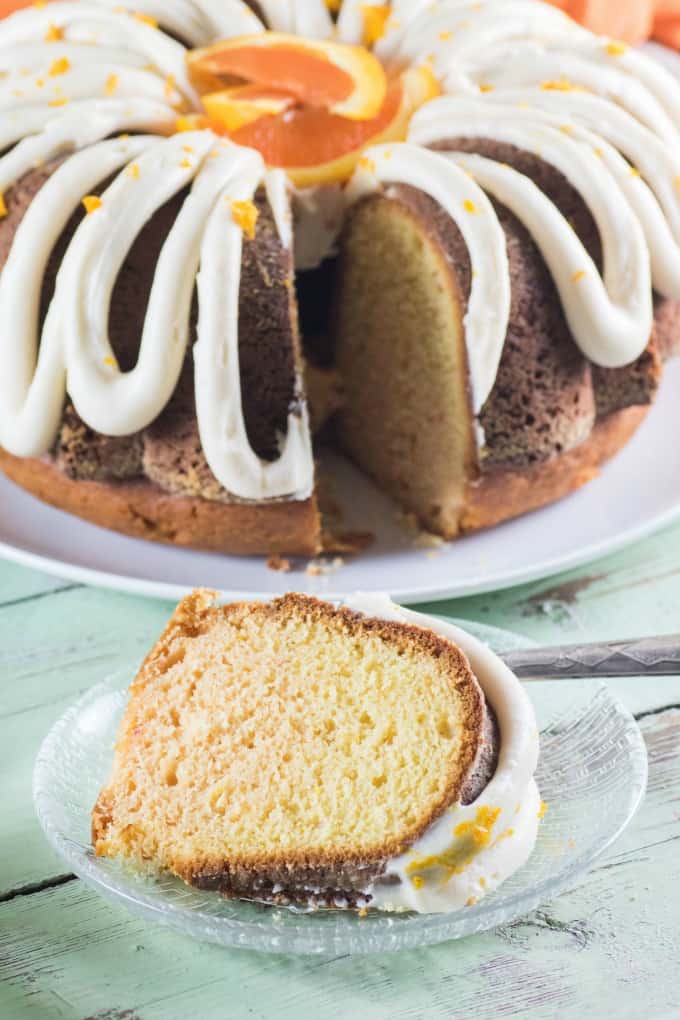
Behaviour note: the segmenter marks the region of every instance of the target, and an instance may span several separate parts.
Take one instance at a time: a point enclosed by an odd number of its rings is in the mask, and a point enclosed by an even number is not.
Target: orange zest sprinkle
[[[572,273],[572,280],[575,284],[579,282],[586,277],[587,274],[585,270],[580,270]]]
[[[175,124],[175,129],[177,133],[183,133],[207,128],[209,124],[208,118],[202,115],[188,114],[177,118]]]
[[[105,93],[108,97],[114,95],[117,90],[119,82],[118,75],[113,73],[109,75],[105,84]]]
[[[574,87],[568,79],[561,79],[547,80],[541,83],[541,89],[547,91],[559,91],[564,92],[573,91]]]
[[[501,808],[492,808],[483,806],[478,809],[476,817],[474,821],[464,822],[458,825],[454,831],[454,835],[458,837],[469,835],[475,844],[480,847],[487,846],[490,840],[492,829],[501,812]]]
[[[135,180],[139,179],[140,175],[140,166],[136,163],[132,163],[126,167],[125,171],[126,175]]]
[[[256,226],[259,216],[259,211],[252,201],[244,201],[232,200],[230,203],[231,212],[233,220],[240,228],[249,240],[254,240]]]
[[[137,11],[134,14],[135,19],[140,22],[145,24],[153,28],[158,28],[158,20],[155,18],[142,12]]]
[[[538,818],[543,819],[546,814],[548,809],[548,805],[545,801],[541,800],[538,813]]]
[[[629,47],[626,43],[616,40],[612,40],[605,45],[605,50],[609,55],[619,57],[626,53]]]
[[[103,204],[102,200],[99,196],[93,195],[89,195],[82,198],[82,203],[86,211],[87,215],[90,215],[99,209]]]
[[[53,42],[62,41],[64,34],[64,29],[54,24],[50,24],[45,35],[45,42]]]
[[[71,68],[71,63],[65,56],[54,61],[51,66],[49,72],[50,76],[54,77],[62,75],[68,72]]]
[[[465,199],[463,204],[466,211],[471,214],[476,214],[478,210],[476,204],[470,199]]]
[[[370,47],[374,45],[384,36],[389,18],[391,13],[391,4],[381,4],[379,5],[363,5],[361,9],[364,25],[363,40],[365,45]]]
[[[0,218],[4,218],[8,215],[8,211],[5,199],[3,192],[0,192]]]

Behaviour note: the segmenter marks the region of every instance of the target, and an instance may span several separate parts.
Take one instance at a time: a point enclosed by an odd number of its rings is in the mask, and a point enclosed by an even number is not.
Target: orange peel
[[[410,119],[417,108],[440,93],[439,85],[430,68],[424,66],[408,70],[390,84],[381,112],[369,121],[350,121],[325,110],[310,108],[293,108],[281,116],[265,116],[229,134],[236,143],[258,149],[268,165],[285,169],[295,185],[301,187],[345,181],[351,177],[364,149],[370,145],[406,139]]]
[[[376,57],[363,47],[325,41],[313,41],[283,33],[265,32],[225,40],[190,53],[187,58],[190,74],[226,78],[229,84],[239,81],[266,86],[293,96],[303,105],[324,109],[335,115],[354,120],[370,120],[378,115],[385,101],[387,86],[385,71]]]
[[[219,122],[229,133],[234,132],[243,127],[266,115],[278,116],[296,104],[296,99],[288,93],[256,84],[250,84],[230,88],[204,95],[202,99],[207,116],[212,120]]]
[[[35,0],[0,0],[0,18],[8,17],[10,15],[15,12],[35,5]]]

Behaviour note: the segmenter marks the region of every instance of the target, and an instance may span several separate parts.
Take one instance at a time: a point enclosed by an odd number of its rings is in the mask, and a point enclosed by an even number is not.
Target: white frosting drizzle
[[[493,388],[508,326],[510,311],[510,281],[504,232],[486,195],[468,175],[443,156],[413,145],[404,143],[371,147],[367,152],[348,189],[348,201],[354,202],[384,184],[394,182],[406,183],[425,192],[438,202],[458,225],[469,251],[472,273],[471,287],[464,322],[474,411],[478,414]]]
[[[143,14],[156,20],[166,30],[192,47],[204,46],[219,38],[257,33],[263,30],[264,26],[247,4],[239,0],[134,0],[128,7],[131,12]],[[114,0],[87,0],[91,4],[111,10],[121,10],[121,5]]]
[[[259,0],[259,5],[270,28],[276,31],[292,33],[302,35],[312,39],[320,39],[329,38],[333,33],[333,22],[324,0]]]
[[[490,893],[526,863],[535,845],[539,824],[540,798],[534,779],[539,753],[538,729],[532,706],[522,686],[505,664],[481,642],[453,625],[398,607],[387,596],[359,594],[346,601],[349,608],[367,615],[414,625],[433,630],[462,649],[498,718],[501,736],[499,759],[496,773],[481,795],[470,805],[457,804],[445,812],[413,845],[407,853],[389,862],[385,877],[396,876],[399,884],[375,883],[363,892],[373,897],[373,905],[386,910],[414,910],[425,914],[458,910]],[[426,868],[417,871],[426,878],[423,884],[412,882],[413,863],[426,858],[459,853],[464,863],[460,870],[444,880],[432,880]],[[489,842],[470,858],[467,836],[453,832],[461,825],[475,822],[481,809],[498,814],[491,829]]]
[[[376,47],[377,54],[388,64],[400,66],[427,61],[432,56],[435,71],[446,70],[457,60],[463,60],[467,66],[478,53],[483,53],[501,40],[572,35],[575,39],[588,34],[556,8],[530,0],[489,0],[485,3],[478,3],[473,0],[441,0],[411,13],[407,5],[403,5],[393,19],[389,30]]]
[[[310,494],[313,482],[309,452],[309,422],[304,404],[299,414],[289,416],[287,432],[278,459],[271,463],[262,462],[252,450],[248,442],[242,410],[238,355],[238,308],[242,239],[242,232],[233,220],[228,202],[222,201],[213,206],[204,234],[200,255],[201,270],[197,280],[200,314],[197,344],[194,349],[198,423],[204,452],[213,472],[229,491],[238,495],[256,490],[260,498],[273,496],[292,487],[294,492]],[[229,161],[229,178],[225,185],[231,198],[241,201],[251,199],[263,175],[264,165],[259,154],[244,148],[237,159]]]
[[[567,134],[557,126],[535,119],[530,111],[509,107],[499,107],[479,101],[446,98],[429,103],[411,122],[410,138],[422,144],[457,136],[478,137],[509,143],[546,161],[559,170],[580,193],[595,219],[602,240],[604,261],[604,285],[593,262],[572,228],[551,201],[527,178],[508,167],[482,157],[455,153],[451,158],[474,175],[476,180],[516,214],[532,235],[552,272],[573,337],[589,359],[605,367],[619,367],[635,360],[646,348],[653,328],[653,312],[649,252],[642,227],[607,165],[595,153],[593,144],[575,128]]]
[[[590,147],[614,175],[630,206],[635,212],[645,234],[651,258],[654,289],[663,296],[680,299],[680,205],[678,201],[680,176],[680,158],[677,147],[668,143],[624,110],[597,96],[578,91],[567,92],[547,90],[511,89],[494,91],[491,97],[494,106],[513,107],[504,112],[504,117],[516,118],[520,105],[523,119],[534,122],[543,120],[557,127],[565,127],[565,117],[576,126],[572,133]],[[639,175],[631,171],[631,166],[640,171]]]
[[[192,105],[198,106],[199,100],[189,80],[185,58],[186,52],[183,46],[153,26],[128,14],[119,8],[108,10],[83,0],[76,2],[56,2],[20,10],[0,21],[0,51],[27,44],[45,42],[52,30],[61,30],[66,41],[92,45],[119,46],[143,55],[147,64],[155,67],[164,78],[172,83]],[[50,48],[55,44],[46,43]]]
[[[52,110],[72,100],[104,97],[108,94],[121,98],[147,99],[171,104],[179,109],[183,104],[183,97],[175,87],[164,80],[155,72],[106,62],[103,58],[96,63],[78,65],[56,76],[41,76],[29,79],[23,76],[9,75],[0,85],[0,111],[17,110],[27,106],[45,104]],[[55,50],[55,58],[59,60],[59,54]]]

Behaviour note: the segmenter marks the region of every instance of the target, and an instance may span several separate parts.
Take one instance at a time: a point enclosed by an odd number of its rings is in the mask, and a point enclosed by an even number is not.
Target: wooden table
[[[68,873],[48,847],[34,817],[31,802],[31,771],[37,747],[55,719],[87,688],[118,665],[147,649],[168,615],[171,606],[71,584],[9,565],[0,564],[0,1018],[10,1020],[32,1017],[93,1018],[104,1020],[192,1020],[286,1017],[481,1020],[498,1017],[573,1020],[659,1020],[680,1018],[680,679],[616,682],[613,686],[638,717],[651,755],[648,799],[631,828],[575,889],[513,925],[468,940],[401,954],[359,958],[311,959],[271,956],[204,945],[134,919],[122,909],[112,908]],[[542,642],[612,638],[680,630],[680,528],[676,527],[581,571],[498,594],[438,605],[439,610],[517,631]]]

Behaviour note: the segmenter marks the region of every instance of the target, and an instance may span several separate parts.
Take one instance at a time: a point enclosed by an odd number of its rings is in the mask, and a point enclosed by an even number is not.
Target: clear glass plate
[[[528,686],[537,714],[542,740],[538,779],[541,792],[549,807],[530,863],[486,899],[458,913],[435,915],[369,913],[364,919],[348,912],[326,910],[311,913],[223,899],[217,895],[192,889],[172,877],[136,874],[124,865],[94,857],[90,842],[90,811],[108,775],[117,728],[126,700],[126,690],[135,672],[133,667],[121,670],[91,690],[55,724],[39,752],[34,773],[34,804],[47,838],[72,871],[106,897],[122,904],[138,915],[200,939],[225,945],[284,953],[323,954],[371,953],[421,947],[474,934],[515,920],[572,884],[628,825],[643,797],[647,776],[647,757],[641,734],[632,716],[603,686],[591,681],[535,683]],[[466,621],[454,621],[501,653],[527,645],[526,638]]]

